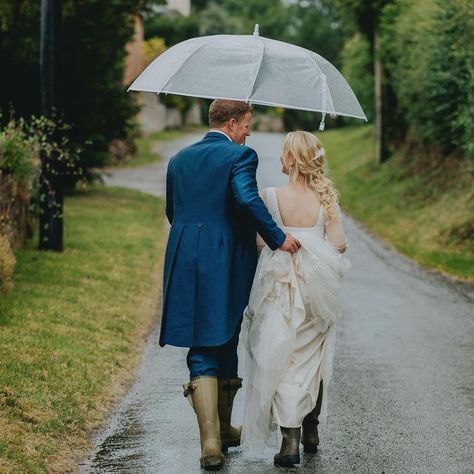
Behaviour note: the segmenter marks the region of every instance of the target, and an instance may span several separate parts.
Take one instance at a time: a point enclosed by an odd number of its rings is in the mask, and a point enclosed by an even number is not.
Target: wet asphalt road
[[[474,473],[474,296],[472,288],[452,284],[428,273],[373,238],[356,223],[347,217],[345,223],[350,245],[348,253],[352,266],[344,286],[344,315],[338,326],[338,337],[332,384],[330,388],[328,425],[321,433],[320,449],[316,455],[303,455],[299,472],[329,474],[338,473]],[[81,473],[199,473],[199,438],[194,413],[180,392],[188,377],[185,360],[186,350],[170,347],[158,348],[158,326],[149,336],[143,360],[135,384],[112,415],[104,429],[94,436],[96,452],[78,468]],[[283,184],[286,178],[279,173],[278,159],[283,135],[254,133],[249,142],[260,154],[259,187]],[[111,184],[134,187],[162,196],[164,163],[137,170],[118,170],[106,181]],[[269,473],[286,471],[272,466],[272,452],[265,453],[263,459],[256,461],[245,460],[238,449],[230,450],[224,473]],[[163,157],[168,157],[177,149],[202,137],[194,134],[181,140],[167,143],[161,151]],[[234,422],[242,418],[243,390],[237,394]]]

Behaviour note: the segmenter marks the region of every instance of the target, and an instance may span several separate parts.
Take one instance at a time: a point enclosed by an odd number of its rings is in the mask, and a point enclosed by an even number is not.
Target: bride
[[[335,324],[342,314],[339,293],[342,278],[350,264],[342,255],[347,245],[336,191],[325,173],[325,151],[320,142],[313,134],[302,131],[288,133],[284,143],[282,158],[282,172],[289,176],[289,185],[278,188],[267,188],[262,191],[261,196],[277,224],[284,230],[294,235],[301,243],[301,249],[294,255],[279,250],[273,251],[258,237],[257,246],[261,251],[248,305],[245,311],[243,325],[243,340],[246,351],[246,373],[247,385],[242,432],[242,445],[254,455],[260,453],[267,446],[277,446],[277,429],[279,425],[283,436],[280,452],[275,455],[274,462],[278,466],[292,467],[300,462],[299,447],[302,432],[302,443],[305,452],[315,452],[319,443],[317,425],[325,420],[327,403],[327,389],[331,376],[335,337]]]

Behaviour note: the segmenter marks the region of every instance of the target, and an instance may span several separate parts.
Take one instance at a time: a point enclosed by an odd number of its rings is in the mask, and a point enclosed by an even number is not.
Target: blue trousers
[[[187,356],[187,365],[190,372],[190,379],[201,376],[214,376],[225,379],[232,379],[238,377],[238,358],[237,351],[240,329],[240,325],[230,341],[223,345],[214,347],[191,347]]]

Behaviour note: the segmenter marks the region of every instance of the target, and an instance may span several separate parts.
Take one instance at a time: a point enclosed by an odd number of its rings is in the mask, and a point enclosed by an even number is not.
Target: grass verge
[[[134,191],[110,188],[94,188],[65,198],[65,251],[61,254],[37,251],[33,245],[16,253],[18,261],[13,292],[0,296],[0,472],[36,473],[51,472],[67,472],[89,446],[88,433],[98,426],[117,398],[124,393],[139,359],[145,336],[153,321],[161,286],[161,259],[165,237],[165,229],[162,223],[162,200]]]
[[[446,163],[440,167],[431,167],[417,155],[407,159],[407,151],[403,150],[382,165],[375,165],[373,127],[364,126],[326,132],[322,138],[328,157],[331,175],[341,195],[341,206],[345,211],[364,224],[379,237],[387,241],[400,251],[423,265],[463,280],[474,281],[474,245],[472,237],[474,226],[473,217],[474,189],[472,175],[455,161]]]

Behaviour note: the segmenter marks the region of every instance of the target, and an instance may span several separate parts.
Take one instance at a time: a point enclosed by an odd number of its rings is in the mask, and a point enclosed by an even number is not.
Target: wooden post
[[[40,178],[39,248],[45,250],[63,251],[63,186],[61,172],[55,161],[55,157],[48,157],[42,154],[41,159],[42,168]],[[41,109],[44,116],[51,118],[57,105],[57,50],[61,7],[60,0],[41,0],[40,65]]]

